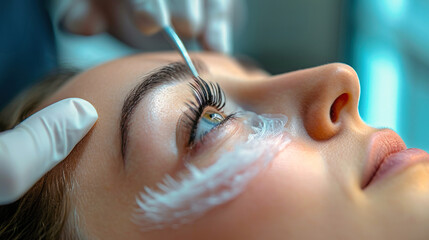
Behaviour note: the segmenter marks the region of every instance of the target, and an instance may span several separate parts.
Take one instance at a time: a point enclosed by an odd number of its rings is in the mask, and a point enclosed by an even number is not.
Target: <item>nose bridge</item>
[[[280,75],[272,77],[268,83],[262,84],[255,90],[254,96],[260,95],[262,104],[271,112],[284,113],[289,116],[296,115],[303,121],[303,125],[310,137],[316,140],[326,140],[336,135],[347,122],[351,119],[355,118],[359,119],[358,109],[357,111],[360,90],[358,78],[355,72],[352,68],[344,64],[336,63]]]

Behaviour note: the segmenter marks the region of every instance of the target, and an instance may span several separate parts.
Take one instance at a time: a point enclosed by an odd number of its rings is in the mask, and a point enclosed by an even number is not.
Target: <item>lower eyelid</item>
[[[189,153],[187,157],[193,158],[201,154],[210,149],[212,149],[222,145],[226,141],[231,137],[234,136],[239,129],[241,125],[239,119],[232,117],[215,128],[210,131],[210,132],[203,136],[201,140],[193,145],[189,150]]]

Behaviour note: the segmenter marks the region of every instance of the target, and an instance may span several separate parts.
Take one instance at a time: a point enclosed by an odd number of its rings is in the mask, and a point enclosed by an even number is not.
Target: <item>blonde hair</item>
[[[77,215],[72,204],[70,195],[73,191],[74,186],[73,179],[73,172],[77,161],[69,160],[64,161],[51,170],[32,187],[26,194],[16,201],[8,205],[0,206],[0,239],[81,239],[83,238],[78,229],[77,222]],[[24,92],[17,97],[0,112],[0,131],[4,131],[12,128],[21,122],[31,114],[41,102],[45,98],[57,90],[60,86],[74,75],[77,71],[63,70],[50,75],[44,80]]]

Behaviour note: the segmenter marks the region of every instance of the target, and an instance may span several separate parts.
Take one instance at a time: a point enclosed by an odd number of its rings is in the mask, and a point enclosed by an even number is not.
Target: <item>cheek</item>
[[[252,181],[244,192],[235,199],[214,209],[193,224],[184,226],[173,233],[177,236],[188,237],[200,237],[205,240],[207,236],[213,236],[213,239],[271,239],[289,235],[296,232],[296,227],[303,228],[310,227],[308,222],[318,218],[313,215],[324,216],[330,215],[321,213],[328,208],[324,203],[329,199],[328,188],[328,177],[321,157],[313,151],[305,151],[290,145],[259,175]],[[251,228],[239,226],[256,226]],[[172,233],[168,229],[165,233]],[[321,218],[318,222],[324,222]]]
[[[294,146],[289,146],[286,150],[279,155],[272,163],[270,167],[253,183],[249,192],[249,199],[260,206],[258,209],[261,215],[265,215],[268,220],[276,224],[281,224],[284,229],[294,226],[300,222],[304,224],[308,220],[307,218],[315,213],[319,213],[325,210],[328,205],[327,201],[330,197],[330,179],[323,160],[317,152],[308,149],[304,149]],[[265,224],[262,220],[261,224]]]
[[[296,237],[303,237],[303,235],[295,235],[310,231],[312,233],[312,228],[316,229],[319,224],[323,224],[329,221],[327,212],[332,207],[330,202],[332,199],[332,184],[327,171],[326,166],[322,158],[317,152],[291,144],[291,145],[276,158],[267,169],[252,182],[246,192],[233,203],[237,207],[229,218],[235,219],[241,224],[246,224],[259,227],[250,231],[254,235],[264,238],[269,235],[266,239],[270,239],[277,238],[281,236]]]

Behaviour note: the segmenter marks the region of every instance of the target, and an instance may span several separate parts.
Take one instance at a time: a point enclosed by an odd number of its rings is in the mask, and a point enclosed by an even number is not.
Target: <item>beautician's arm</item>
[[[85,136],[95,123],[98,117],[97,113],[93,106],[88,102],[82,99],[74,98],[70,98],[58,102],[49,106],[34,114],[18,125],[13,129],[0,133],[0,205],[11,203],[20,197],[37,182],[40,178],[57,164],[67,157],[76,144]]]

